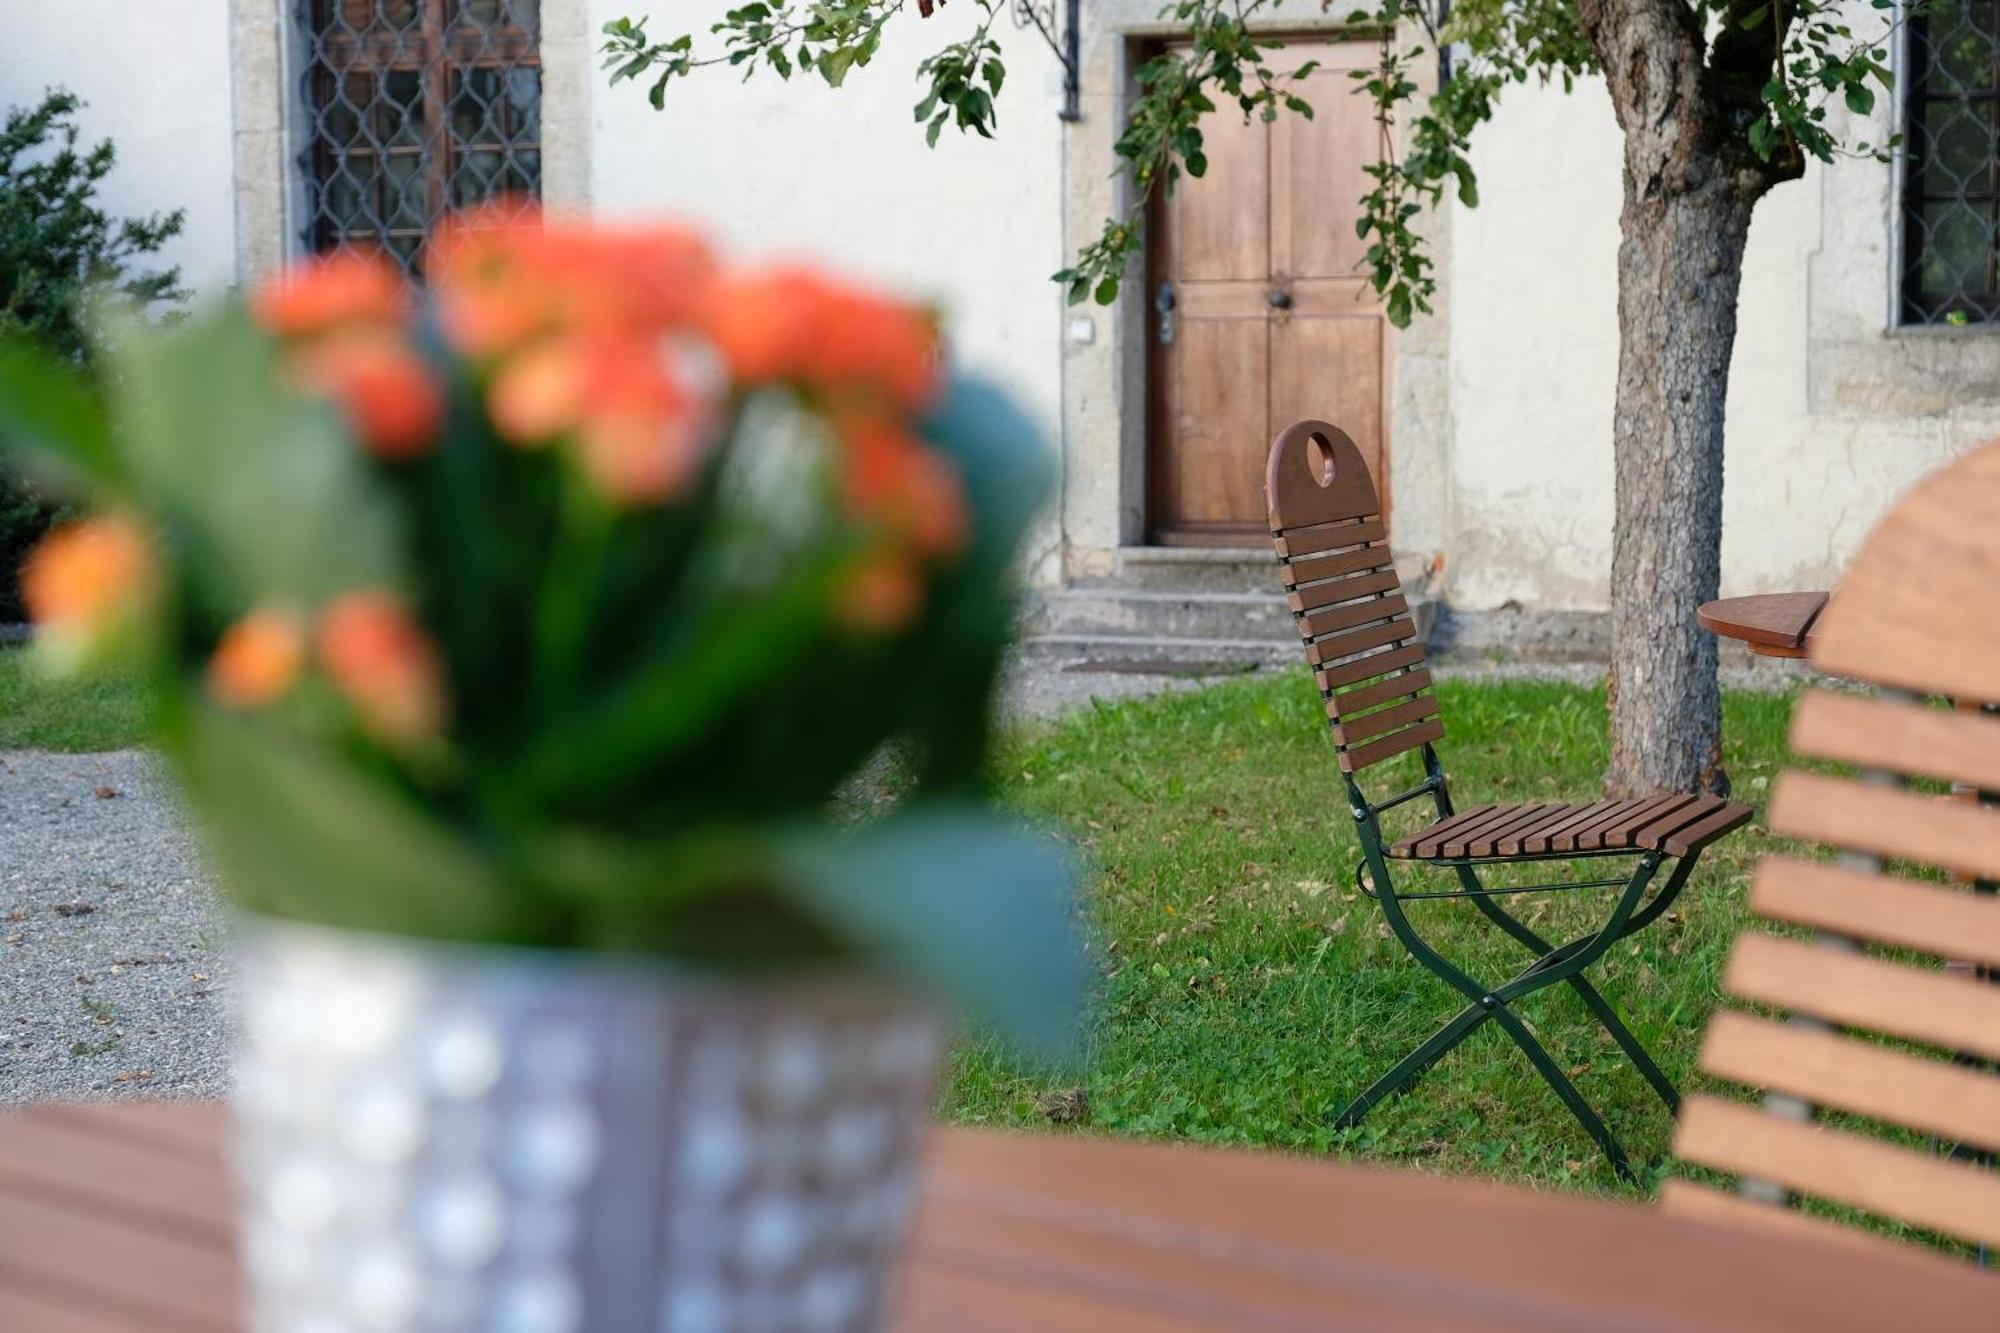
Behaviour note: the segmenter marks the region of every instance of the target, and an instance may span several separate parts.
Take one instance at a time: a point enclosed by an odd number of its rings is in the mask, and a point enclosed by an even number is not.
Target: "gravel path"
[[[0,1105],[48,1096],[207,1095],[222,1091],[226,1075],[228,962],[221,946],[223,923],[182,819],[148,755],[129,751],[87,755],[0,751]],[[1201,686],[1226,678],[1074,670],[1062,661],[1030,660],[1015,665],[1005,684],[1005,710],[1018,719],[1044,719],[1090,702]],[[1602,670],[1589,664],[1440,665],[1440,676],[1550,676],[1589,684]],[[1749,672],[1724,668],[1728,684],[1781,689],[1793,676],[1760,667]]]
[[[0,1029],[0,1104],[51,1095],[202,1094],[220,1090],[225,1064],[222,1009],[227,980],[216,913],[183,823],[149,757],[135,750],[102,754],[0,753]]]

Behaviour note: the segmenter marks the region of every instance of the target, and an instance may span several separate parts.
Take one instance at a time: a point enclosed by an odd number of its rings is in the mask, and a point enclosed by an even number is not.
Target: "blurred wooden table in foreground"
[[[936,1137],[897,1327],[917,1330],[1123,1333],[1274,1329],[1989,1329],[2000,1326],[2000,1278],[1944,1259],[1865,1240],[1835,1246],[1802,1237],[1729,1231],[1643,1209],[1468,1181],[1278,1157],[1130,1143],[943,1130]],[[212,1102],[46,1105],[0,1119],[0,1328],[12,1333],[164,1333],[238,1329],[231,1195],[223,1162],[225,1111]]]

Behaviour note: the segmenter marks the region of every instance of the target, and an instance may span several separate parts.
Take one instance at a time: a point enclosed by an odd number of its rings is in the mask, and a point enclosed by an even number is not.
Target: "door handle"
[[[1293,305],[1293,296],[1288,290],[1278,287],[1272,287],[1267,292],[1267,302],[1271,308],[1282,311],[1290,310]]]
[[[1154,301],[1154,307],[1159,316],[1158,339],[1162,345],[1171,345],[1174,340],[1175,324],[1176,294],[1171,280],[1162,281]]]

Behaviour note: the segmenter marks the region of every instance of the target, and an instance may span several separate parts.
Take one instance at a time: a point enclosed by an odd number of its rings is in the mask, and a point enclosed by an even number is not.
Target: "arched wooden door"
[[[1153,541],[1170,544],[1255,545],[1269,537],[1262,488],[1265,457],[1274,434],[1297,419],[1314,416],[1338,423],[1361,448],[1388,507],[1386,415],[1388,325],[1361,265],[1367,244],[1354,234],[1360,199],[1371,186],[1364,169],[1378,157],[1379,134],[1372,107],[1350,72],[1376,64],[1374,43],[1290,43],[1272,62],[1281,69],[1321,62],[1297,90],[1314,108],[1313,119],[1283,112],[1270,125],[1253,118],[1247,126],[1232,103],[1209,115],[1202,124],[1208,169],[1202,179],[1183,179],[1173,198],[1155,209],[1149,268],[1148,527]]]

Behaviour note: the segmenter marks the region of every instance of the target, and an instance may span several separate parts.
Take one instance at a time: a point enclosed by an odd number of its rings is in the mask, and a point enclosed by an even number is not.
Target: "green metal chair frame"
[[[1457,812],[1435,744],[1443,735],[1424,648],[1395,574],[1374,484],[1352,440],[1326,422],[1308,420],[1283,431],[1271,447],[1267,488],[1273,537],[1294,614],[1320,688],[1361,848],[1356,885],[1380,903],[1388,928],[1419,963],[1466,998],[1457,1014],[1344,1107],[1335,1123],[1350,1128],[1386,1097],[1409,1086],[1447,1052],[1491,1021],[1514,1042],[1622,1175],[1634,1176],[1620,1142],[1513,1008],[1517,1002],[1559,983],[1570,987],[1673,1112],[1680,1099],[1670,1080],[1584,973],[1613,946],[1660,918],[1683,891],[1704,847],[1749,819],[1750,808],[1699,795],[1624,801],[1480,806]],[[1525,969],[1490,986],[1455,964],[1423,938],[1405,911],[1406,902],[1463,897],[1533,957]],[[1552,943],[1497,900],[1517,894],[1621,888],[1600,928],[1563,943]],[[1480,877],[1483,867],[1632,858],[1622,875],[1490,888]],[[1386,800],[1371,802],[1356,779],[1358,771],[1419,749],[1424,780]],[[1420,860],[1455,873],[1457,889],[1417,892],[1397,888],[1390,860]],[[1428,796],[1438,816],[1429,827],[1399,842],[1387,842],[1380,824],[1383,813]]]

